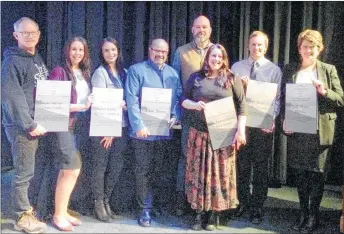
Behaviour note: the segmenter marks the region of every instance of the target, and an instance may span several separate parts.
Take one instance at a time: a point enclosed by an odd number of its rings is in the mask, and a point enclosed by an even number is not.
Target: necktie
[[[250,78],[254,80],[256,79],[256,72],[259,66],[258,62],[254,61],[256,62],[253,62],[251,67],[250,74]]]

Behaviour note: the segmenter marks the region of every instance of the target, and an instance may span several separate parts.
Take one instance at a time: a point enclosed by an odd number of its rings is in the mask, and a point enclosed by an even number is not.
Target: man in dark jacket
[[[45,223],[39,221],[34,215],[28,197],[28,190],[30,179],[34,176],[35,156],[38,143],[37,138],[45,134],[46,132],[45,128],[34,121],[35,91],[37,80],[42,80],[47,78],[48,72],[41,57],[37,52],[36,47],[40,36],[39,25],[33,20],[27,17],[23,17],[14,23],[14,30],[13,35],[18,43],[18,47],[11,47],[4,51],[4,60],[2,64],[1,79],[2,105],[3,114],[2,119],[6,134],[11,146],[13,160],[15,171],[15,175],[13,181],[13,208],[18,218],[15,224],[14,228],[19,231],[24,231],[28,233],[40,233],[45,232],[47,227]]]

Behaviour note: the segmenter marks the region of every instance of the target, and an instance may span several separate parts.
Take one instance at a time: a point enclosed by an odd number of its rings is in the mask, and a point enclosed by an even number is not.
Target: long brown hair
[[[222,66],[219,70],[219,77],[215,78],[217,79],[217,83],[223,88],[227,89],[233,85],[235,76],[233,72],[229,69],[229,59],[226,51],[224,47],[220,44],[213,44],[208,50],[205,56],[204,63],[201,70],[203,74],[207,77],[212,75],[212,71],[210,69],[209,63],[209,59],[211,52],[215,49],[220,49],[222,53],[223,57],[223,62]]]
[[[90,84],[91,74],[91,69],[89,52],[86,40],[82,37],[77,36],[79,37],[74,37],[67,42],[65,49],[65,69],[67,73],[69,80],[71,80],[74,86],[76,81],[72,70],[72,64],[70,58],[70,54],[71,46],[73,42],[78,41],[82,43],[84,47],[84,56],[82,60],[79,65],[80,70],[81,69],[84,79],[88,82],[86,83]]]

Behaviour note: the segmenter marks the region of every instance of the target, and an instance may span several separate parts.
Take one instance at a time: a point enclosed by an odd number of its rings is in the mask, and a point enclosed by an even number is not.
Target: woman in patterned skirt
[[[216,44],[210,47],[205,57],[204,64],[201,70],[191,75],[184,91],[184,96],[181,101],[183,107],[189,110],[191,116],[190,127],[187,145],[187,155],[185,185],[185,190],[188,202],[196,213],[195,222],[191,229],[198,230],[202,230],[202,215],[206,213],[207,219],[205,229],[210,231],[215,229],[215,225],[218,219],[218,212],[236,207],[237,203],[236,186],[236,172],[235,167],[236,155],[234,147],[238,148],[241,144],[245,144],[246,102],[243,88],[240,79],[235,79],[234,74],[230,71],[227,53],[222,45]],[[233,96],[234,104],[236,108],[238,119],[238,127],[233,142],[230,142],[229,146],[213,150],[204,114],[204,110],[206,103],[228,97]]]

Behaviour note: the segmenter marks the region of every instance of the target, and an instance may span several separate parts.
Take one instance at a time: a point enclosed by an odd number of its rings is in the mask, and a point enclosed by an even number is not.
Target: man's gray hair
[[[19,27],[20,24],[24,21],[30,21],[36,25],[39,31],[39,26],[36,21],[35,21],[32,19],[28,17],[22,17],[16,21],[13,25],[14,29],[14,31],[17,31]]]

